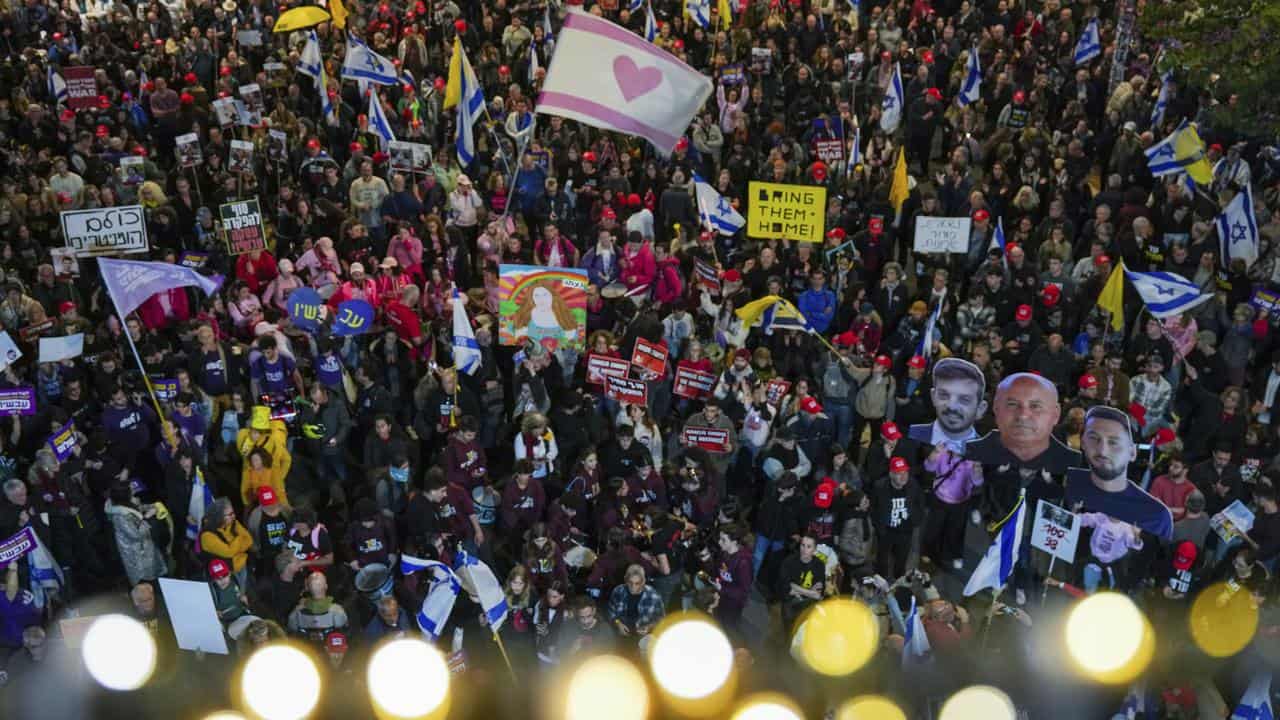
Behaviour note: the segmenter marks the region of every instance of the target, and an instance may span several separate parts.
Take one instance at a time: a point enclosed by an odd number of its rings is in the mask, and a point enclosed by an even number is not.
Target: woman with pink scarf
[[[281,259],[277,264],[279,274],[267,286],[262,295],[263,304],[288,313],[287,298],[290,292],[304,285],[302,279],[295,274],[293,261],[286,259]]]
[[[333,240],[328,237],[323,237],[316,241],[315,246],[307,250],[299,259],[296,265],[298,272],[305,271],[309,273],[311,287],[317,291],[322,297],[327,299],[337,290],[341,269],[341,264],[333,247]]]
[[[422,265],[424,250],[422,241],[414,234],[408,225],[404,225],[389,242],[387,252],[388,256],[395,259],[402,271],[416,284],[425,281]]]

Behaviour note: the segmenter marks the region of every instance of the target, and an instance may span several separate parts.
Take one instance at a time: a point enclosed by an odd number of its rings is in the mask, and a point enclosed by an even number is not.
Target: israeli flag
[[[482,88],[464,51],[461,54],[460,89],[460,101],[457,107],[455,145],[460,164],[464,169],[470,166],[475,158],[475,140],[473,127],[485,111],[485,100]]]
[[[1118,712],[1113,716],[1112,720],[1133,720],[1140,714],[1146,713],[1148,691],[1145,682],[1140,681],[1131,686]]]
[[[299,72],[308,76],[315,80],[319,80],[323,66],[323,62],[317,34],[313,28],[308,33],[308,37],[300,56],[297,68]]]
[[[65,585],[65,579],[62,568],[40,538],[38,533],[34,533],[35,541],[35,547],[29,552],[30,587],[36,607],[44,608],[48,600],[47,591],[60,591]]]
[[[1075,66],[1084,65],[1101,54],[1102,50],[1097,18],[1094,18],[1088,25],[1079,39],[1075,48],[1073,57]]]
[[[708,29],[710,25],[710,0],[686,0],[685,7],[686,12],[691,19],[704,30]]]
[[[658,25],[652,9],[651,5],[646,6],[646,14],[645,27],[644,31],[646,40],[651,43],[655,40],[658,33]]]
[[[536,82],[537,71],[539,68],[539,60],[537,51],[534,43],[530,43],[529,48],[530,57],[528,73],[528,81],[532,87]]]
[[[913,595],[911,600],[910,609],[905,622],[905,628],[902,661],[903,666],[928,660],[931,647],[922,620],[919,615],[916,599]]]
[[[399,75],[394,65],[388,60],[375,52],[353,35],[347,34],[347,51],[341,73],[343,79],[364,80],[378,84],[386,85],[397,84],[399,80]]]
[[[1182,276],[1167,272],[1139,272],[1131,271],[1126,268],[1125,275],[1133,285],[1150,313],[1159,319],[1175,316],[1199,306],[1213,297],[1213,293],[1203,293],[1199,287]]]
[[[1170,88],[1169,88],[1172,77],[1172,71],[1167,71],[1161,75],[1161,88],[1156,101],[1152,109],[1150,120],[1150,127],[1154,129],[1158,128],[1164,121],[1169,101]]]
[[[943,302],[939,301],[928,319],[916,353],[927,360],[931,358],[932,346],[936,330],[936,326],[942,308]]]
[[[1252,266],[1259,256],[1259,233],[1252,195],[1251,187],[1247,184],[1241,192],[1237,193],[1216,219],[1217,229],[1221,245],[1221,260],[1224,267],[1229,267],[1232,260],[1239,258],[1244,260],[1247,268]]]
[[[146,85],[150,82],[148,74],[145,70],[141,70],[138,77],[139,87],[138,97],[140,98],[144,95],[147,94],[145,90]]]
[[[1023,535],[1026,501],[1024,490],[1010,517],[1002,524],[993,542],[966,584],[963,594],[967,597],[986,589],[999,589],[1005,586],[1017,562]]]
[[[493,572],[486,564],[463,550],[459,550],[455,556],[453,569],[464,590],[473,596],[482,608],[490,630],[496,634],[507,617],[508,609],[505,593]]]
[[[886,134],[892,134],[898,127],[902,118],[905,96],[902,83],[899,64],[895,62],[891,83],[882,101],[882,113],[880,119],[880,127]]]
[[[1149,170],[1154,178],[1172,174],[1185,172],[1184,164],[1177,160],[1175,145],[1178,134],[1186,124],[1185,121],[1167,137],[1144,151]]]
[[[966,67],[966,76],[957,98],[957,103],[963,107],[978,101],[981,96],[982,71],[980,65],[980,59],[976,45],[970,50]]]
[[[862,157],[860,137],[860,127],[856,126],[853,129],[853,137],[849,149],[848,160],[846,164],[846,177],[850,177],[855,167],[863,162]]]
[[[401,558],[401,573],[406,575],[425,570],[431,574],[429,590],[417,615],[417,620],[420,630],[432,641],[437,640],[449,618],[461,588],[461,582],[449,566],[441,562],[406,556]]]
[[[553,27],[551,19],[550,10],[551,4],[547,3],[544,12],[542,23],[544,31],[544,38],[549,42],[554,36]]]
[[[64,79],[49,66],[47,70],[47,87],[50,98],[53,100],[55,107],[66,102],[68,95],[67,86]]]
[[[995,228],[993,232],[991,241],[989,245],[989,250],[999,249],[1000,253],[1007,266],[1007,244],[1005,234],[1003,228],[1002,217],[999,217]]]
[[[370,91],[369,96],[369,106],[367,115],[370,129],[381,138],[384,145],[395,141],[394,133],[385,115],[381,101],[376,91]]]
[[[454,288],[452,302],[453,342],[454,367],[471,376],[481,367],[482,359],[481,351],[477,342],[460,293]]]
[[[406,576],[414,573],[430,569],[435,566],[443,566],[443,563],[402,554],[400,557],[401,574]]]
[[[694,178],[697,202],[705,224],[717,231],[722,235],[733,236],[745,226],[745,219],[732,205],[701,177],[695,173]]]
[[[629,0],[628,5],[629,12],[634,13],[638,11],[645,3],[645,0]]]
[[[1268,668],[1257,673],[1251,681],[1244,695],[1230,717],[1230,720],[1275,720],[1270,697],[1271,679],[1271,673]]]

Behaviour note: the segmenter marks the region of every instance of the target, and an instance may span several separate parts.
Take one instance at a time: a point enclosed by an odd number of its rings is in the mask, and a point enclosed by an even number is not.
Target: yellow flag
[[[444,110],[453,107],[460,102],[461,94],[462,62],[462,49],[459,37],[455,36],[453,51],[449,65],[447,82],[443,104]]]
[[[900,146],[896,165],[894,170],[892,183],[889,196],[889,200],[896,212],[900,212],[909,195],[909,186],[906,161],[904,148]]]
[[[768,295],[753,301],[735,310],[735,314],[741,319],[746,327],[750,327],[755,324],[763,313],[782,299],[778,296],[774,295]]]
[[[1096,305],[1110,313],[1110,323],[1113,329],[1117,331],[1122,330],[1124,325],[1124,307],[1123,302],[1124,274],[1123,263],[1119,263],[1113,270],[1099,296]]]
[[[329,8],[333,25],[340,29],[346,28],[348,12],[343,4],[342,0],[329,0]]]
[[[272,32],[277,33],[292,32],[317,25],[332,19],[330,14],[321,8],[313,6],[303,6],[291,9],[281,13],[274,26]]]
[[[724,30],[729,30],[732,24],[733,18],[730,0],[719,0],[717,5],[718,9],[718,14],[721,20],[722,24]]]
[[[1213,177],[1212,165],[1205,156],[1206,149],[1203,140],[1199,137],[1195,124],[1189,124],[1177,132],[1173,142],[1175,158],[1184,166],[1187,173],[1195,182],[1201,185],[1207,185],[1211,184]]]

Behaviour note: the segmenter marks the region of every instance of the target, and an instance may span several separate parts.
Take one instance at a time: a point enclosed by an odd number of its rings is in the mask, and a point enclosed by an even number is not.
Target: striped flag
[[[714,292],[720,292],[721,288],[721,283],[718,271],[710,264],[701,258],[695,258],[694,269],[698,284],[707,289]]]
[[[445,108],[458,105],[455,141],[456,149],[460,164],[464,168],[470,166],[475,156],[475,141],[473,127],[485,110],[485,100],[481,86],[470,64],[459,38],[455,37],[453,55],[450,62],[449,75],[444,103]]]
[[[853,128],[853,135],[850,144],[847,163],[846,161],[846,177],[851,177],[856,166],[862,163],[862,156],[860,134],[860,127],[856,125]]]
[[[982,72],[978,50],[975,45],[969,52],[968,60],[966,64],[966,77],[957,96],[957,103],[961,106],[966,106],[978,101],[981,96],[981,90]]]
[[[369,106],[367,115],[370,129],[379,136],[384,145],[394,142],[396,138],[383,110],[382,103],[377,92],[372,90],[369,94]]]
[[[490,630],[495,633],[500,629],[508,614],[508,606],[502,586],[489,566],[463,550],[459,550],[454,557],[453,570],[463,588],[478,601],[483,611]]]
[[[887,134],[892,134],[897,129],[901,122],[903,114],[905,98],[899,64],[895,62],[891,83],[881,102],[882,113],[880,119],[881,130]]]
[[[710,25],[710,0],[685,0],[685,15],[700,27],[705,30],[709,29]]]
[[[1025,489],[1011,514],[1000,527],[994,540],[981,560],[966,584],[963,593],[966,598],[984,589],[1001,589],[1006,585],[1018,559],[1023,534],[1026,502]]]
[[[341,73],[342,78],[357,80],[361,79],[378,84],[390,85],[398,82],[398,75],[392,62],[375,52],[356,36],[347,34],[347,51]]]
[[[1271,700],[1271,673],[1270,668],[1260,668],[1252,679],[1244,695],[1232,713],[1230,720],[1275,720]]]
[[[930,315],[926,323],[916,354],[928,360],[930,359],[934,340],[937,330],[936,326],[942,309],[943,301],[938,301],[933,311]]]
[[[1236,259],[1244,259],[1247,268],[1251,266],[1257,261],[1259,252],[1259,232],[1252,194],[1251,186],[1246,184],[1243,190],[1237,193],[1218,216],[1216,222],[1221,248],[1221,260],[1223,267],[1229,267],[1231,262]]]
[[[1101,54],[1102,49],[1098,25],[1098,21],[1095,17],[1089,22],[1078,41],[1073,54],[1074,64],[1078,66],[1087,63]]]
[[[1200,287],[1183,277],[1174,273],[1164,272],[1142,272],[1130,271],[1126,268],[1125,273],[1151,314],[1155,317],[1161,319],[1177,315],[1195,308],[1213,298],[1213,293],[1203,293]]]
[[[658,24],[654,15],[651,4],[646,6],[646,12],[645,27],[644,31],[646,40],[651,43],[655,41],[658,31]]]
[[[53,100],[55,107],[64,103],[67,101],[68,94],[66,82],[50,65],[47,69],[47,87],[50,98]]]
[[[761,317],[761,327],[766,335],[772,335],[775,330],[790,330],[800,332],[816,334],[816,331],[801,312],[787,300],[780,298],[775,304],[765,310]]]
[[[328,80],[317,35],[314,29],[308,31],[308,38],[299,59],[298,71],[310,77],[315,81],[320,95],[322,110],[322,115],[332,123],[336,121],[336,110],[328,93]]]
[[[1153,106],[1150,121],[1150,126],[1153,130],[1159,128],[1164,121],[1169,102],[1170,86],[1172,79],[1172,72],[1171,70],[1161,74],[1161,88],[1157,100]]]
[[[478,344],[461,295],[455,286],[452,299],[453,347],[454,367],[471,376],[482,366],[482,354]]]
[[[1002,265],[1007,273],[1008,267],[1006,237],[1003,228],[1002,216],[997,219],[997,224],[993,232],[989,249],[998,249],[1001,254]]]
[[[732,236],[742,229],[745,224],[745,218],[722,196],[709,184],[695,172],[694,176],[695,193],[700,213],[706,226],[722,235]]]
[[[912,596],[911,600],[910,609],[905,623],[902,662],[903,666],[928,660],[931,649],[922,620],[919,615],[916,598]]]

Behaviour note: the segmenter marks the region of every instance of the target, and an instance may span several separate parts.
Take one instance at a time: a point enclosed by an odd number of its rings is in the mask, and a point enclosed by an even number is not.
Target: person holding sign
[[[720,401],[715,398],[708,398],[702,411],[691,415],[684,424],[684,430],[680,439],[681,445],[687,448],[690,444],[686,436],[690,429],[717,429],[727,433],[727,440],[722,450],[707,450],[707,456],[717,475],[717,494],[724,497],[724,476],[737,449],[733,422],[722,411]]]

